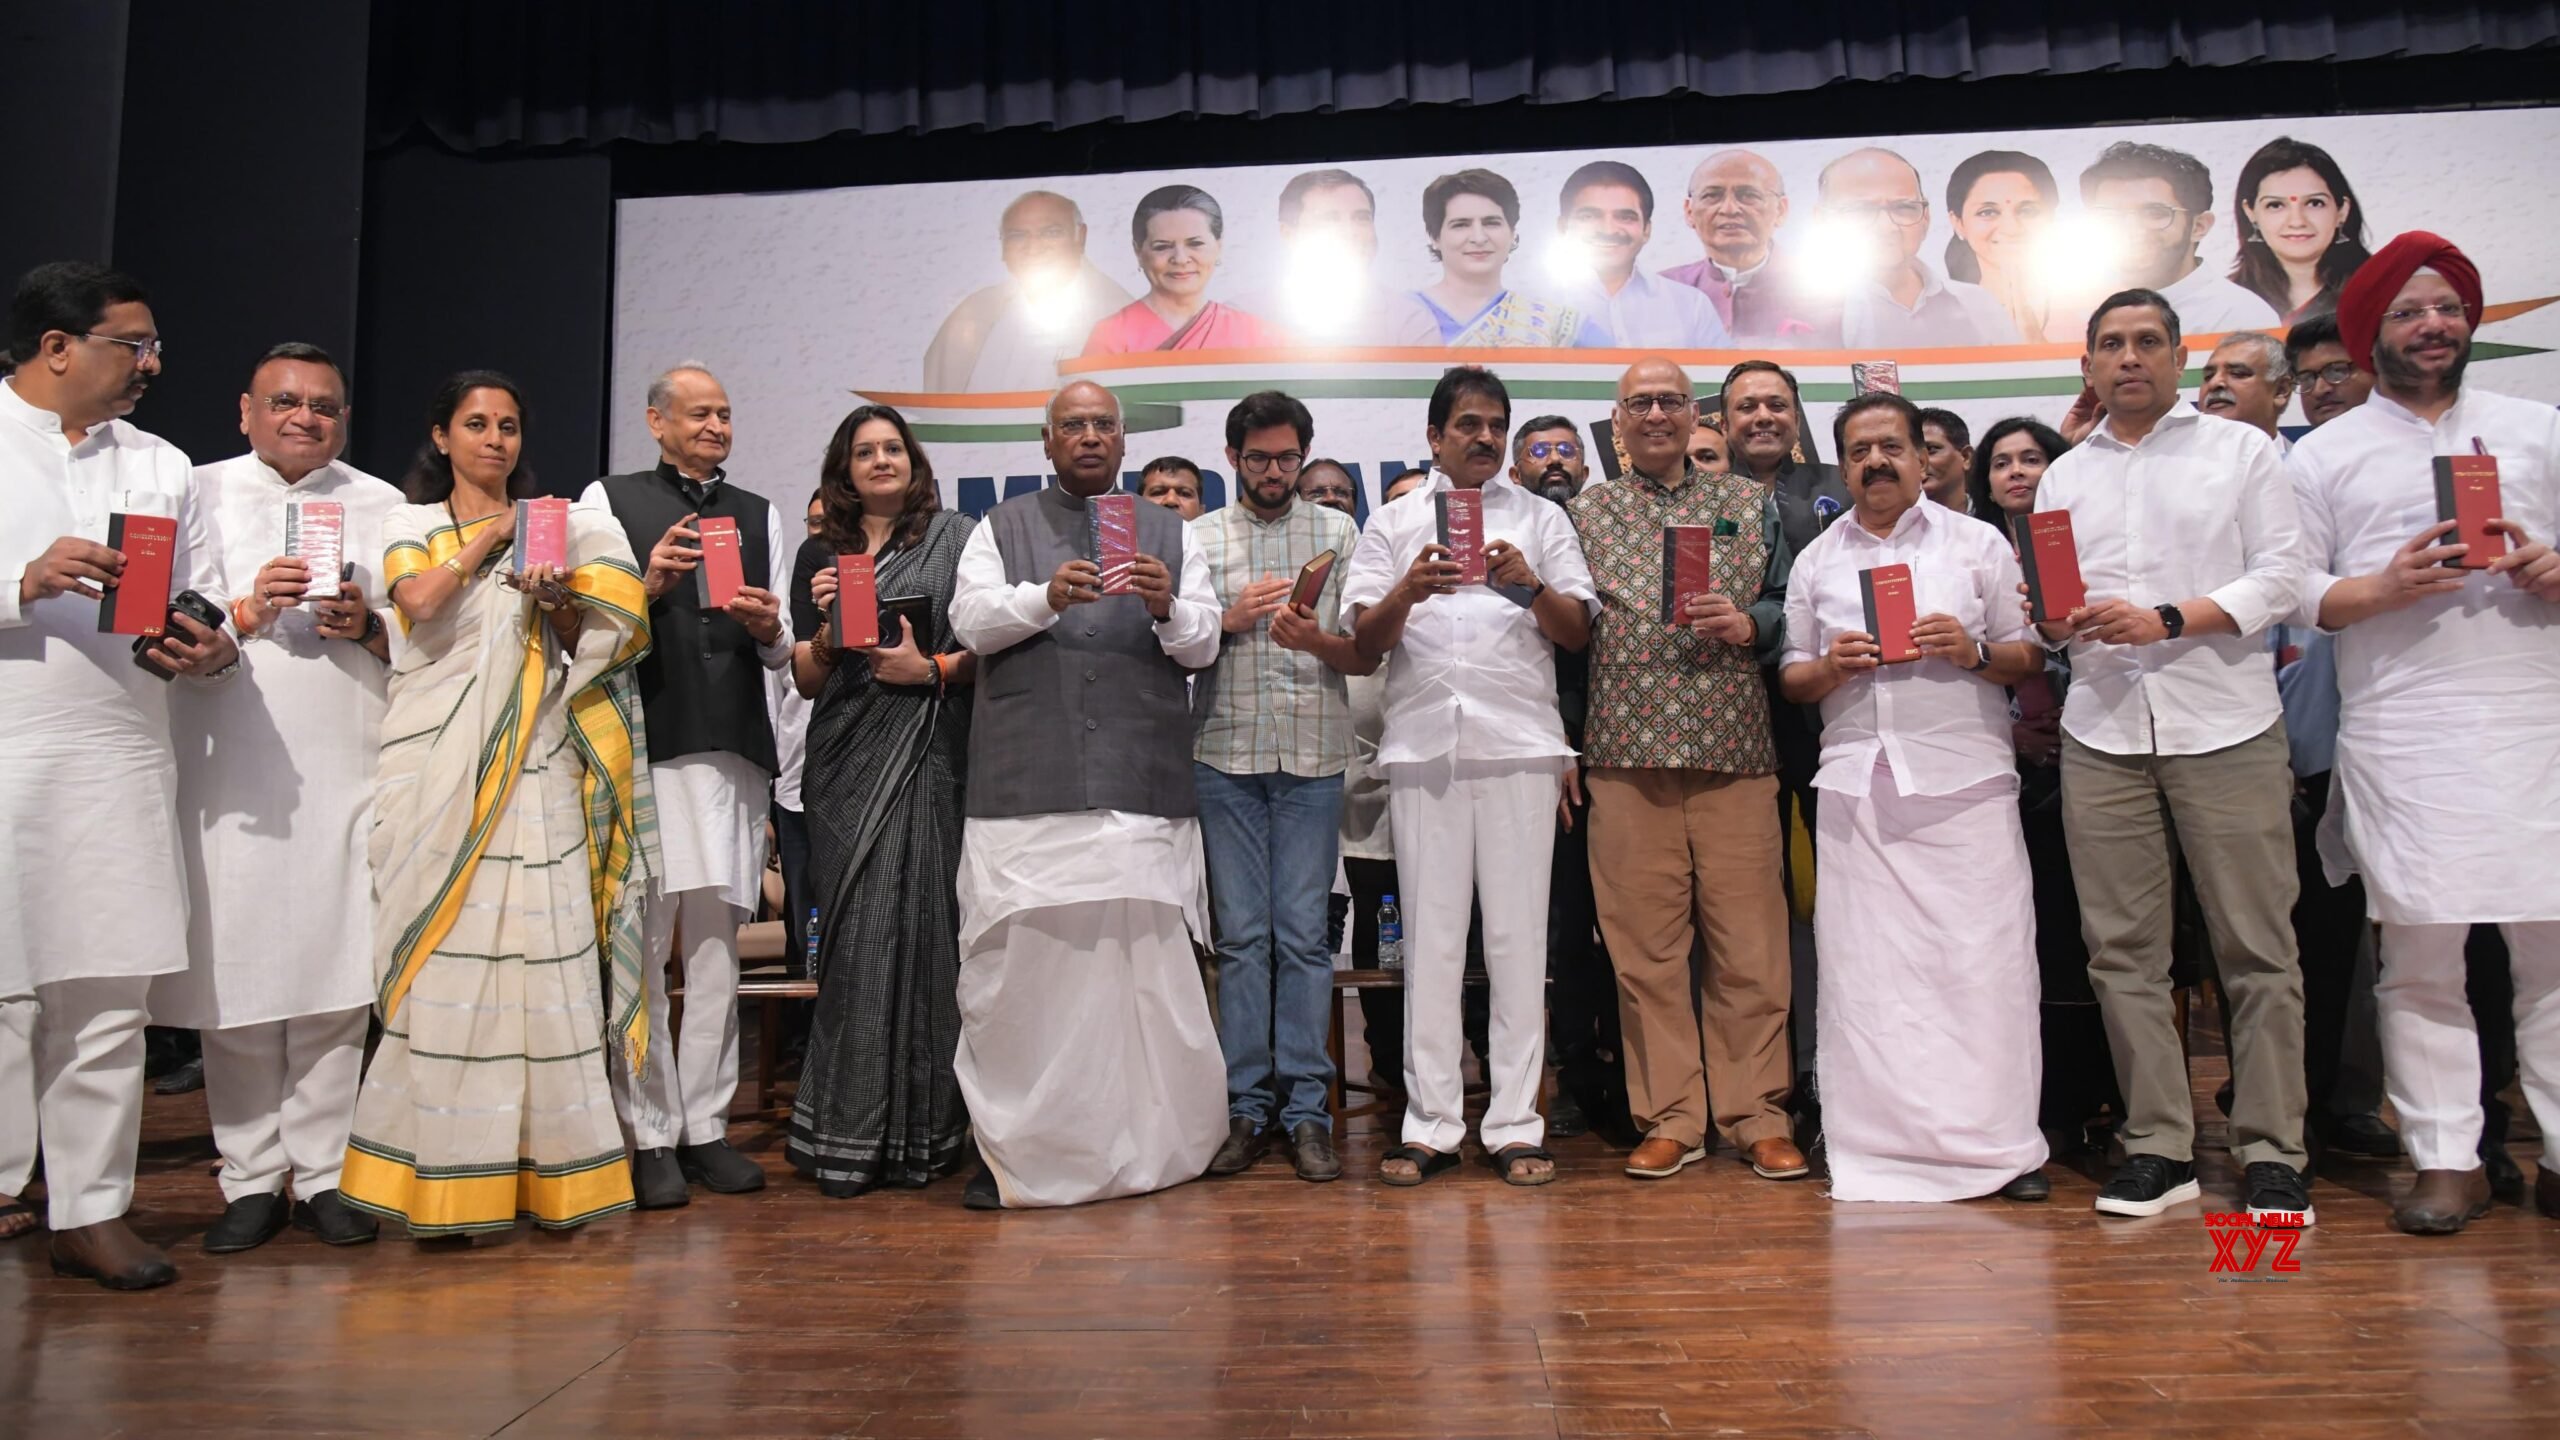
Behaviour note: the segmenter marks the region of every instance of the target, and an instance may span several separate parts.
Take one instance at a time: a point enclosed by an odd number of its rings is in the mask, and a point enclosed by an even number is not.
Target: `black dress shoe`
[[[2034,1203],[2048,1201],[2051,1191],[2050,1182],[2040,1167],[2017,1176],[1995,1192],[1998,1198],[2017,1202]]]
[[[1291,1131],[1292,1161],[1298,1178],[1312,1182],[1327,1182],[1340,1178],[1342,1167],[1330,1133],[1322,1122],[1307,1120],[1299,1123]]]
[[[324,1243],[334,1246],[349,1246],[373,1242],[378,1238],[380,1227],[377,1220],[347,1204],[338,1190],[333,1188],[294,1205],[292,1222],[295,1228],[311,1233]]]
[[[121,1217],[92,1225],[54,1232],[50,1240],[50,1264],[55,1274],[93,1280],[106,1289],[123,1291],[142,1290],[170,1284],[178,1275],[163,1251],[136,1236]]]
[[[714,1193],[737,1194],[759,1191],[765,1187],[766,1179],[762,1166],[738,1152],[724,1139],[704,1144],[677,1146],[675,1155],[685,1179],[700,1184]]]
[[[644,1210],[680,1208],[688,1204],[690,1198],[685,1174],[678,1162],[675,1151],[666,1147],[635,1151],[631,1166],[637,1208]]]
[[[2376,1115],[2352,1115],[2323,1126],[2321,1138],[2329,1154],[2340,1157],[2381,1162],[2395,1161],[2401,1157],[2402,1145],[2396,1133]]]
[[[2495,1146],[2483,1145],[2481,1154],[2491,1195],[2497,1202],[2519,1206],[2525,1204],[2526,1184],[2522,1170],[2503,1145]]]
[[[992,1171],[983,1164],[967,1183],[963,1192],[964,1208],[981,1211],[996,1211],[1004,1208],[999,1189]]]
[[[1247,1170],[1269,1150],[1271,1142],[1271,1136],[1252,1120],[1244,1117],[1232,1117],[1230,1123],[1230,1133],[1208,1164],[1206,1173],[1213,1176],[1231,1176]]]
[[[230,1202],[220,1218],[205,1235],[201,1246],[207,1254],[228,1254],[244,1252],[261,1246],[283,1231],[291,1220],[292,1208],[283,1194],[246,1196]]]

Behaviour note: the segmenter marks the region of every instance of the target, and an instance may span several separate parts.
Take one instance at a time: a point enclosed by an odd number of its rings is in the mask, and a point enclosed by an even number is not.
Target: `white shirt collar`
[[[2199,421],[2203,416],[2190,401],[2181,398],[2155,424],[2144,440],[2160,433],[2163,429]],[[2089,439],[2114,449],[2129,451],[2142,442],[2127,443],[2115,435],[2110,424],[2103,420],[2091,433]]]
[[[16,389],[13,377],[0,377],[0,410],[29,428],[59,438],[67,439],[59,415],[29,403]]]
[[[1764,271],[1776,253],[1773,246],[1764,251],[1764,260],[1753,266],[1742,269],[1728,267],[1717,261],[1710,255],[1705,258],[1712,269],[1730,285],[1738,287],[1748,283]]]

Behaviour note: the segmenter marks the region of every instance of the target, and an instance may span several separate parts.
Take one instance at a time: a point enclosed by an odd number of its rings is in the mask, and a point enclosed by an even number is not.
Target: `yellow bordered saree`
[[[403,1221],[419,1236],[506,1229],[521,1215],[557,1229],[629,1207],[633,1197],[606,1069],[606,1046],[618,1046],[636,1071],[648,1057],[641,963],[641,909],[657,847],[634,666],[650,645],[642,580],[621,528],[608,516],[572,509],[570,583],[585,614],[574,644],[561,643],[526,596],[501,584],[503,544],[446,614],[408,628],[393,668],[370,845],[375,875],[377,1008],[385,1038],[365,1079],[341,1190],[349,1204]],[[454,558],[490,518],[457,528],[440,507],[409,506],[387,519],[385,573],[391,585]]]

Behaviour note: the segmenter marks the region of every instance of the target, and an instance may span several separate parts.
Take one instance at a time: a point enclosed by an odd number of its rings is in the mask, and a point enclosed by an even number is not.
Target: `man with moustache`
[[[196,588],[220,604],[204,519],[191,498],[191,467],[182,452],[125,421],[161,370],[161,344],[145,290],[131,277],[83,262],[43,264],[20,278],[10,304],[6,340],[14,371],[0,382],[0,577],[0,665],[0,834],[8,837],[8,864],[0,867],[0,999],[35,1001],[31,1045],[54,1271],[125,1291],[165,1285],[177,1277],[165,1254],[127,1227],[143,1102],[144,1037],[152,977],[186,967],[187,923],[168,708],[171,676],[223,677],[240,659],[230,635],[181,614],[138,669],[129,636],[99,633],[99,604],[128,562],[106,543],[113,513],[176,518],[171,589]]]
[[[1048,390],[1056,385],[1058,361],[1078,355],[1097,321],[1131,303],[1131,295],[1086,259],[1087,227],[1075,202],[1051,192],[1035,190],[1015,198],[1001,214],[999,234],[1007,280],[974,292],[948,315],[929,344],[923,367],[923,388],[934,393]]]
[[[699,364],[686,361],[655,377],[647,392],[646,420],[659,452],[654,468],[594,481],[579,502],[606,510],[621,523],[635,556],[644,556],[653,648],[638,668],[661,850],[643,921],[648,1033],[674,1040],[636,1077],[617,1053],[611,1064],[617,1103],[632,1141],[632,1178],[639,1208],[671,1208],[689,1203],[689,1182],[721,1194],[750,1193],[765,1185],[762,1167],[729,1145],[726,1126],[739,1079],[738,930],[761,903],[765,822],[779,756],[767,707],[767,675],[789,665],[793,642],[780,600],[800,545],[787,539],[776,506],[731,481],[723,468],[732,448],[731,403],[719,380]],[[701,559],[699,520],[709,516],[734,521],[745,585],[721,608],[704,605],[696,575]],[[682,1031],[670,1035],[667,963],[679,943],[683,948],[684,1003]]]
[[[2398,236],[2353,274],[2339,298],[2339,333],[2354,362],[2377,377],[2369,403],[2306,436],[2290,463],[2312,561],[2302,609],[2338,637],[2340,711],[2332,805],[2322,840],[2333,871],[2360,873],[2381,937],[2380,1007],[2386,1083],[2418,1176],[2393,1217],[2410,1234],[2452,1234],[2486,1211],[2491,1189],[2480,1160],[2479,1039],[2465,995],[2464,943],[2474,924],[2498,925],[2512,965],[2516,1046],[2527,1098],[2548,1136],[2560,1130],[2560,918],[2547,861],[2560,839],[2560,651],[2549,638],[2560,614],[2560,560],[2549,540],[2560,527],[2560,411],[2463,384],[2484,297],[2477,268],[2452,242],[2422,230]],[[2445,564],[2471,558],[2449,521],[2412,528],[2411,515],[2429,515],[2440,456],[2494,459],[2504,554],[2477,571]],[[2560,1167],[2543,1164],[2535,1182],[2537,1208],[2560,1219]]]
[[[1465,1128],[1460,1070],[1461,990],[1471,899],[1480,899],[1491,998],[1490,1097],[1477,1131],[1490,1162],[1511,1185],[1544,1185],[1556,1176],[1535,1102],[1541,1068],[1545,938],[1556,807],[1572,757],[1557,712],[1553,648],[1580,649],[1588,642],[1592,586],[1565,513],[1502,477],[1510,398],[1498,377],[1479,366],[1444,371],[1429,404],[1426,433],[1437,465],[1429,484],[1375,516],[1353,554],[1343,591],[1364,656],[1389,657],[1385,728],[1377,763],[1387,776],[1398,863],[1408,938],[1405,1141],[1382,1159],[1379,1178],[1390,1185],[1414,1186],[1456,1163]],[[1473,489],[1481,494],[1487,583],[1461,586],[1447,547],[1436,542],[1436,494]]]
[[[2096,989],[2128,1114],[2121,1133],[2127,1156],[2095,1202],[2100,1213],[2144,1217],[2196,1198],[2192,1092],[2170,991],[2173,849],[2189,860],[2231,1014],[2233,1155],[2243,1165],[2243,1205],[2264,1224],[2313,1224],[2305,1172],[2302,984],[2289,916],[2296,896],[2291,820],[2292,781],[2276,683],[2260,634],[2301,600],[2302,529],[2273,444],[2255,428],[2206,419],[2177,395],[2184,354],[2177,311],[2157,292],[2133,289],[2108,296],[2090,316],[2082,372],[2106,409],[2090,439],[2054,460],[2036,491],[2037,511],[2070,513],[2089,602],[2042,628],[2049,645],[2068,648],[2073,676],[2061,719],[2063,817]]]
[[[343,373],[324,350],[287,343],[260,357],[238,408],[251,453],[194,472],[194,500],[209,530],[217,579],[243,641],[241,674],[228,685],[172,693],[172,725],[180,756],[179,815],[190,883],[189,970],[155,982],[151,1007],[159,1022],[200,1030],[225,1211],[202,1241],[207,1254],[235,1253],[261,1246],[291,1224],[335,1245],[374,1240],[379,1223],[343,1203],[337,1188],[352,1129],[375,981],[371,961],[375,898],[365,850],[397,618],[383,589],[383,520],[405,500],[397,488],[342,463],[350,416]],[[289,509],[312,502],[339,506],[344,574],[318,574],[287,549]]]
[[[1655,355],[1623,372],[1613,420],[1629,458],[1627,474],[1570,507],[1599,595],[1587,744],[1591,886],[1618,986],[1631,1115],[1645,1136],[1624,1166],[1637,1179],[1664,1179],[1704,1156],[1710,1125],[1765,1179],[1799,1179],[1810,1167],[1789,1136],[1787,1029],[1790,957],[1776,778],[1763,666],[1780,649],[1790,556],[1773,493],[1748,477],[1697,472],[1685,458],[1696,410],[1689,379],[1675,362]],[[1708,528],[1712,590],[1689,597],[1682,614],[1664,621],[1663,530],[1672,525]],[[1691,979],[1692,951],[1703,934],[1708,968],[1701,1006]]]
[[[1783,177],[1766,158],[1743,148],[1710,153],[1692,172],[1683,201],[1683,217],[1705,249],[1701,259],[1662,272],[1662,278],[1697,289],[1708,298],[1734,339],[1745,343],[1795,348],[1836,346],[1840,339],[1839,302],[1815,294],[1774,236],[1786,222],[1789,206]]]
[[[2090,212],[2113,225],[2120,241],[2120,285],[2161,293],[2178,316],[2181,333],[2216,334],[2239,330],[2273,330],[2282,322],[2264,298],[2201,265],[2199,246],[2216,222],[2210,171],[2193,155],[2156,145],[2128,141],[2111,144],[2081,176],[2081,199]]]
[[[1607,332],[1619,345],[1644,348],[1699,349],[1726,347],[1733,340],[1716,309],[1697,288],[1664,277],[1643,275],[1636,262],[1650,238],[1655,195],[1640,171],[1621,162],[1602,160],[1582,164],[1566,179],[1559,198],[1558,235],[1579,248],[1578,259],[1588,267],[1589,277],[1566,286],[1557,297],[1589,314],[1605,317]]]
[[[1326,930],[1327,899],[1338,856],[1342,777],[1351,746],[1345,675],[1374,672],[1339,623],[1341,578],[1330,572],[1306,607],[1290,603],[1301,568],[1329,552],[1337,561],[1351,552],[1358,534],[1344,514],[1297,499],[1297,479],[1315,432],[1305,404],[1280,391],[1245,396],[1226,416],[1227,456],[1238,478],[1237,502],[1192,522],[1187,543],[1201,555],[1222,613],[1218,676],[1196,742],[1194,772],[1216,927],[1220,1041],[1226,1062],[1229,1132],[1207,1171],[1224,1176],[1248,1170],[1274,1143],[1285,1142],[1300,1180],[1328,1182],[1342,1173],[1331,1132],[1328,1007],[1336,1002]]]
[[[1923,495],[1962,516],[1972,513],[1968,491],[1973,454],[1970,431],[1962,417],[1949,410],[1935,408],[1919,409],[1923,442],[1921,453]]]
[[[1349,471],[1338,461],[1320,457],[1308,459],[1300,470],[1297,492],[1301,499],[1356,519],[1358,496],[1357,483]]]
[[[1203,513],[1203,477],[1198,467],[1186,458],[1178,456],[1164,456],[1151,461],[1143,468],[1140,478],[1140,495],[1145,502],[1173,511],[1186,522],[1200,518]]]
[[[2201,371],[2197,408],[2202,413],[2247,424],[2267,435],[2281,455],[2289,452],[2292,443],[2283,436],[2278,424],[2293,395],[2294,379],[2282,341],[2263,331],[2236,331],[2221,338]]]
[[[1820,211],[1828,221],[1846,226],[1863,243],[1862,264],[1843,301],[1840,344],[1852,349],[1890,351],[1905,347],[1955,347],[2014,343],[2017,328],[2002,303],[1979,285],[1946,279],[1920,255],[1936,210],[1924,194],[1917,169],[1895,151],[1869,147],[1853,151],[1828,163],[1819,174]]]
[[[1059,484],[997,505],[971,534],[961,559],[950,616],[956,636],[979,657],[959,879],[961,1032],[955,1067],[986,1169],[969,1184],[964,1203],[982,1209],[1065,1205],[1151,1191],[1199,1177],[1228,1133],[1222,1053],[1208,1014],[1189,936],[1209,934],[1191,725],[1182,679],[1217,658],[1221,627],[1207,562],[1177,515],[1140,503],[1130,593],[1108,595],[1088,549],[1092,499],[1117,487],[1125,451],[1120,403],[1101,385],[1078,380],[1051,398],[1042,439]]]
[[[2287,366],[2295,376],[2305,421],[2314,430],[2365,403],[2373,389],[2374,377],[2352,363],[2339,333],[2337,317],[2331,311],[2303,318],[2289,327],[2284,342]]]

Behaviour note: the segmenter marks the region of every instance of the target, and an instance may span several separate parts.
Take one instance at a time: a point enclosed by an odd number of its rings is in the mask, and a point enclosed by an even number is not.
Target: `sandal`
[[[1508,1147],[1498,1152],[1488,1152],[1484,1158],[1486,1164],[1495,1170],[1506,1184],[1527,1187],[1552,1183],[1557,1177],[1552,1154],[1542,1146],[1524,1144]],[[1549,1166],[1543,1173],[1521,1174],[1521,1167],[1524,1162],[1544,1160]]]
[[[40,1227],[35,1211],[20,1199],[0,1199],[0,1242],[35,1232]]]
[[[1408,1187],[1420,1185],[1435,1175],[1455,1167],[1461,1163],[1461,1157],[1455,1152],[1437,1152],[1424,1147],[1409,1145],[1400,1145],[1387,1151],[1381,1158],[1379,1177],[1382,1182],[1391,1186]],[[1387,1172],[1386,1162],[1402,1160],[1415,1165],[1418,1173],[1410,1179]]]

